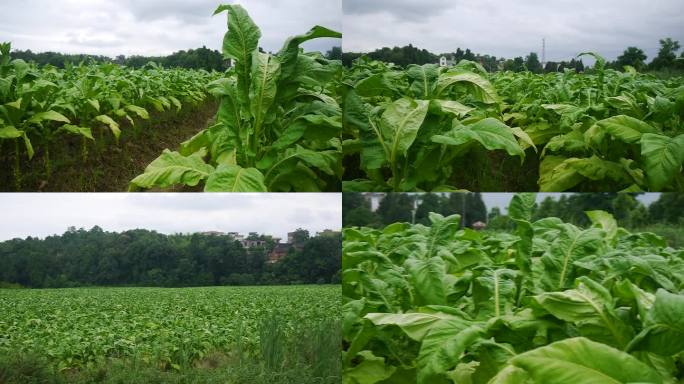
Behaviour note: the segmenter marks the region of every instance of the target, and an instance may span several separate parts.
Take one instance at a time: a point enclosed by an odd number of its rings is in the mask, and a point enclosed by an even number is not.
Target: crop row
[[[449,68],[429,64],[404,68],[362,58],[345,74],[343,135],[348,178],[343,183],[344,191],[453,191],[463,187],[456,184],[459,174],[488,167],[472,153],[479,151],[497,151],[522,163],[532,156],[538,164],[538,189],[545,192],[576,191],[659,191],[684,189],[682,166],[684,159],[684,82],[682,78],[660,80],[627,68],[625,73],[604,68],[604,59],[592,53],[586,53],[595,57],[597,63],[590,72],[578,74],[571,70],[543,75],[507,72],[488,73],[477,63],[464,60]],[[520,166],[512,170],[523,178],[534,177],[528,168]]]
[[[533,384],[538,383],[674,383],[683,376],[684,336],[684,294],[684,250],[670,248],[663,239],[651,233],[631,233],[619,227],[611,215],[602,211],[586,212],[593,225],[581,228],[552,217],[531,222],[534,194],[515,195],[508,211],[516,225],[515,232],[478,232],[467,228],[460,230],[460,217],[430,214],[431,226],[396,223],[381,229],[345,228],[343,251],[343,287],[344,377],[347,384],[398,383],[440,384],[445,383]]]
[[[47,356],[61,369],[101,363],[111,358],[134,358],[165,368],[174,368],[202,359],[209,352],[235,353],[238,349],[247,354],[257,354],[259,346],[258,326],[274,312],[286,320],[278,325],[294,329],[296,324],[337,320],[339,308],[339,287],[216,287],[211,288],[158,289],[154,288],[110,288],[31,290],[5,290],[0,293],[0,353],[31,353]],[[289,329],[279,329],[279,333],[287,335]]]
[[[39,68],[20,59],[12,60],[10,54],[10,43],[0,44],[0,143],[4,148],[13,147],[14,157],[15,189],[21,190],[20,155],[32,159],[36,150],[42,150],[46,177],[51,177],[50,148],[60,135],[75,135],[82,138],[81,153],[74,154],[81,157],[83,162],[87,161],[89,142],[101,141],[105,131],[110,131],[117,142],[121,132],[121,124],[125,122],[135,129],[137,121],[150,119],[150,112],[179,111],[185,104],[196,105],[204,101],[208,95],[206,86],[217,75],[202,70],[164,69],[152,63],[140,69],[125,68],[114,64],[81,64],[77,66],[67,65],[64,70],[48,66]]]

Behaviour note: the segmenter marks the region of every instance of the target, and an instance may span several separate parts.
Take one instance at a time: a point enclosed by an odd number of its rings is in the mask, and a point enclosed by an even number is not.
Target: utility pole
[[[541,59],[542,70],[544,69],[546,65],[545,58],[545,38],[543,38],[542,41],[542,61]]]

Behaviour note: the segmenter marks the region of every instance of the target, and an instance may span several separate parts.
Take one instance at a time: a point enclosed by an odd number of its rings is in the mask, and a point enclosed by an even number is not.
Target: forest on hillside
[[[62,235],[50,236],[44,239],[29,237],[25,239],[14,239],[0,243],[0,286],[16,284],[27,287],[44,288],[86,286],[160,286],[173,287],[227,285],[316,284],[335,283],[340,281],[339,273],[341,260],[341,235],[335,232],[312,236],[304,229],[293,232],[298,246],[290,247],[282,259],[274,263],[268,263],[268,255],[276,244],[270,236],[252,234],[247,238],[264,242],[260,246],[246,247],[230,235],[203,234],[199,233],[168,235],[144,229],[131,230],[119,233],[105,231],[97,225],[90,230],[71,228]]]

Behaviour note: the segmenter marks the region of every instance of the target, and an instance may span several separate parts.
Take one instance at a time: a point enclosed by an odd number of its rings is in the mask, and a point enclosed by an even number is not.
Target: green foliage
[[[3,315],[0,331],[4,335],[0,342],[0,380],[4,383],[119,383],[130,382],[189,383],[340,383],[339,287],[245,287],[239,288],[154,289],[150,288],[117,288],[50,290],[0,290],[0,305]]]
[[[205,71],[195,71],[178,69],[166,70],[154,64],[147,65],[140,69],[131,69],[112,64],[90,64],[68,65],[62,71],[50,66],[39,67],[19,59],[11,59],[9,51],[10,44],[6,43],[0,54],[0,140],[14,141],[14,156],[15,190],[21,190],[20,155],[24,152],[29,160],[39,151],[43,159],[46,181],[51,177],[50,147],[60,135],[75,135],[82,139],[81,151],[77,155],[86,160],[89,147],[93,146],[98,152],[104,144],[103,132],[108,131],[118,140],[123,126],[139,129],[135,124],[150,119],[150,111],[177,113],[184,104],[196,105],[204,101],[208,95],[206,85],[217,76]]]
[[[490,159],[483,163],[476,156],[477,151],[488,152],[489,158],[502,158],[514,165],[517,157],[523,165],[512,171],[524,177],[530,166],[538,166],[538,189],[543,192],[580,191],[679,191],[684,188],[682,130],[684,88],[680,76],[663,81],[634,71],[623,73],[608,68],[604,58],[594,53],[582,53],[577,57],[592,56],[597,62],[587,74],[565,71],[539,75],[541,68],[535,55],[528,56],[530,71],[488,73],[478,64],[464,59],[452,67],[442,68],[432,64],[410,65],[405,68],[359,58],[345,74],[345,83],[349,84],[343,106],[343,134],[346,174],[343,184],[343,191],[454,191],[460,189],[453,183],[463,171],[457,164],[464,164],[473,169],[489,168]]]
[[[304,231],[305,237],[297,232],[294,246],[285,258],[274,263],[267,262],[270,253],[275,246],[275,242],[270,236],[254,234],[248,240],[261,240],[264,245],[247,248],[230,235],[195,234],[187,235],[164,235],[153,231],[133,230],[120,233],[104,232],[98,226],[88,231],[72,228],[61,236],[52,236],[44,240],[33,238],[11,240],[0,243],[0,281],[20,284],[27,287],[44,288],[98,285],[117,286],[135,285],[177,287],[181,286],[299,284],[328,283],[334,282],[340,270],[340,233],[334,233],[311,237]]]
[[[340,61],[326,59],[319,53],[303,53],[299,44],[318,38],[340,38],[342,34],[317,25],[305,34],[288,38],[278,54],[262,53],[258,47],[261,31],[241,5],[220,5],[213,15],[228,12],[228,29],[223,41],[223,56],[234,61],[234,66],[223,77],[210,84],[210,91],[221,100],[216,122],[183,144],[172,160],[167,153],[156,159],[144,173],[131,181],[131,190],[180,184],[193,186],[203,182],[207,192],[259,191],[290,192],[339,191],[339,180],[342,175],[340,130],[342,113],[339,103],[339,91],[342,68]],[[185,179],[184,174],[175,171],[178,162],[192,157],[197,163],[190,171],[199,178]]]
[[[674,383],[683,376],[681,357],[684,352],[682,320],[684,279],[683,250],[668,247],[663,239],[651,233],[632,233],[618,226],[611,214],[596,210],[588,213],[590,228],[581,228],[551,216],[536,221],[533,217],[535,194],[515,195],[508,210],[515,225],[515,232],[475,232],[468,229],[458,230],[459,215],[447,217],[431,213],[429,225],[392,224],[382,229],[348,228],[344,231],[343,258],[343,297],[344,375],[347,383],[509,383]]]

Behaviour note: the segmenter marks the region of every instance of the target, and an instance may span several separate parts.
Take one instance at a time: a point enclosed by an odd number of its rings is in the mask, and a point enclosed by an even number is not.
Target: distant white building
[[[456,63],[455,62],[452,57],[440,56],[439,61],[439,66],[442,67],[447,67],[452,66]]]

